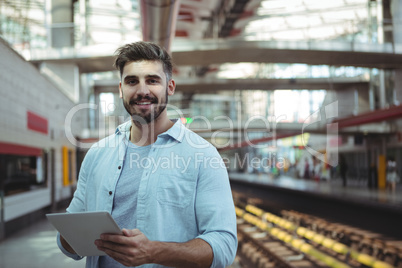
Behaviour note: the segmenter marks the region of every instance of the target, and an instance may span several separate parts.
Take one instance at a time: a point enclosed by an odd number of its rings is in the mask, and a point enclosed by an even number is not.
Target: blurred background
[[[402,105],[402,2],[395,0],[334,0],[330,1],[308,0],[159,0],[0,0],[0,237],[1,241],[43,218],[44,213],[64,208],[68,203],[75,188],[82,159],[92,143],[114,132],[118,125],[130,119],[125,111],[118,94],[119,74],[113,67],[114,51],[122,45],[141,40],[152,41],[164,46],[172,55],[177,88],[175,94],[169,98],[168,117],[178,118],[189,128],[216,146],[227,166],[233,189],[243,190],[251,197],[256,197],[250,188],[270,185],[306,192],[313,191],[324,195],[349,196],[361,201],[390,206],[400,214],[402,201],[400,183],[390,184],[386,179],[391,170],[402,173]],[[383,225],[376,230],[386,230],[389,226]]]

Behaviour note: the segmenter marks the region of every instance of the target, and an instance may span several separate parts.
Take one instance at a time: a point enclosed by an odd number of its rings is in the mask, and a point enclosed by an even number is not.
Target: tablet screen
[[[96,256],[107,255],[102,251],[98,250],[94,242],[95,240],[99,239],[102,233],[113,233],[120,234],[122,231],[112,217],[109,212],[105,212],[90,212],[68,213],[60,213],[46,214],[48,219],[75,251],[79,256]]]

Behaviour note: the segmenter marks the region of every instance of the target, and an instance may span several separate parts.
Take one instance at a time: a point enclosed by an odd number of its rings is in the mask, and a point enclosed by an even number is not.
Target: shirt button
[[[118,166],[119,171],[121,168],[121,166]]]
[[[112,195],[112,191],[109,191],[109,195]]]

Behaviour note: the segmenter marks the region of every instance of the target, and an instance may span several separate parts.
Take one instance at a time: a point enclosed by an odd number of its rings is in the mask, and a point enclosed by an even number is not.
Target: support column
[[[2,241],[5,237],[5,230],[4,213],[4,192],[2,187],[0,190],[0,241]]]
[[[377,0],[377,15],[377,43],[382,44],[384,43],[384,31],[383,22],[384,18],[383,13],[383,1],[381,0]]]
[[[385,142],[384,137],[381,141],[381,153],[378,157],[378,188],[381,189],[385,189],[386,187],[386,164],[387,166],[386,159],[386,155]]]
[[[51,210],[52,212],[56,212],[57,210],[57,201],[59,200],[56,200],[56,174],[55,170],[56,170],[55,166],[56,164],[55,149],[53,148],[51,148],[49,152],[48,163],[49,163],[48,167],[48,171],[50,175],[51,176],[47,176],[50,177],[51,189]]]
[[[393,25],[393,35],[394,49],[395,53],[402,53],[402,2],[395,0],[391,2],[391,10]],[[395,103],[398,104],[402,102],[402,70],[395,70],[395,75],[394,79],[395,83]]]
[[[45,5],[45,12],[46,16],[45,23],[47,26],[47,31],[49,36],[48,45],[52,48],[57,49],[74,47],[74,23],[73,19],[74,15],[73,0],[46,0]],[[79,82],[80,72],[78,66],[73,63],[45,62],[39,66],[40,73],[53,82],[59,89],[62,92],[74,102],[78,103],[80,98],[79,93]]]
[[[68,47],[74,46],[74,25],[73,18],[74,14],[73,9],[73,4],[72,0],[51,0],[51,8],[50,12],[51,20],[51,46],[55,48]]]
[[[379,70],[379,76],[378,74],[379,84],[379,96],[380,108],[385,108],[387,103],[386,100],[386,96],[385,79],[385,71],[383,70]]]
[[[4,184],[6,171],[5,168],[5,164],[4,155],[3,158],[0,154],[0,241],[2,241],[5,237],[5,230],[4,211]]]
[[[372,81],[371,83],[370,81],[369,86],[369,107],[371,111],[375,110],[377,107],[376,96],[376,92],[375,87]],[[372,78],[374,77],[373,72],[373,70],[371,70],[370,73],[370,77]]]
[[[393,26],[393,39],[395,46],[395,52],[400,53],[402,53],[402,31],[401,33],[402,25],[402,2],[400,1],[392,1],[391,4],[391,10]]]
[[[80,44],[81,46],[85,46],[88,45],[88,25],[87,20],[88,22],[87,15],[88,10],[87,7],[87,0],[79,0],[79,15],[80,13],[79,20],[79,31],[81,35],[80,39]]]

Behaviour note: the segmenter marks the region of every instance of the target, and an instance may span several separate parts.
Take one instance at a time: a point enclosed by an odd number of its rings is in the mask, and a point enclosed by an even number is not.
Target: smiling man
[[[125,108],[131,117],[130,121],[119,126],[114,134],[100,141],[89,150],[82,164],[76,191],[67,212],[96,211],[109,211],[123,230],[123,235],[104,234],[94,243],[108,255],[87,257],[86,267],[125,267],[130,266],[153,267],[225,267],[233,262],[237,249],[236,220],[227,171],[222,159],[214,147],[196,134],[190,131],[178,120],[170,120],[167,115],[168,97],[175,93],[175,83],[172,77],[172,65],[170,55],[157,45],[149,42],[139,42],[126,45],[118,49],[115,65],[120,72],[121,79],[119,90]],[[81,259],[62,237],[58,233],[58,244],[63,253],[76,260]],[[162,161],[167,159],[179,159],[182,161]]]
[[[120,92],[120,97],[123,98],[123,103],[125,108],[137,125],[142,125],[142,120],[146,125],[159,118],[159,117],[166,109],[168,95],[173,95],[175,88],[174,80],[170,79],[168,80],[160,63],[149,61],[142,61],[138,62],[131,62],[125,65],[122,75],[122,81],[119,86]],[[136,120],[140,118],[140,122]],[[163,119],[166,116],[162,116]]]

